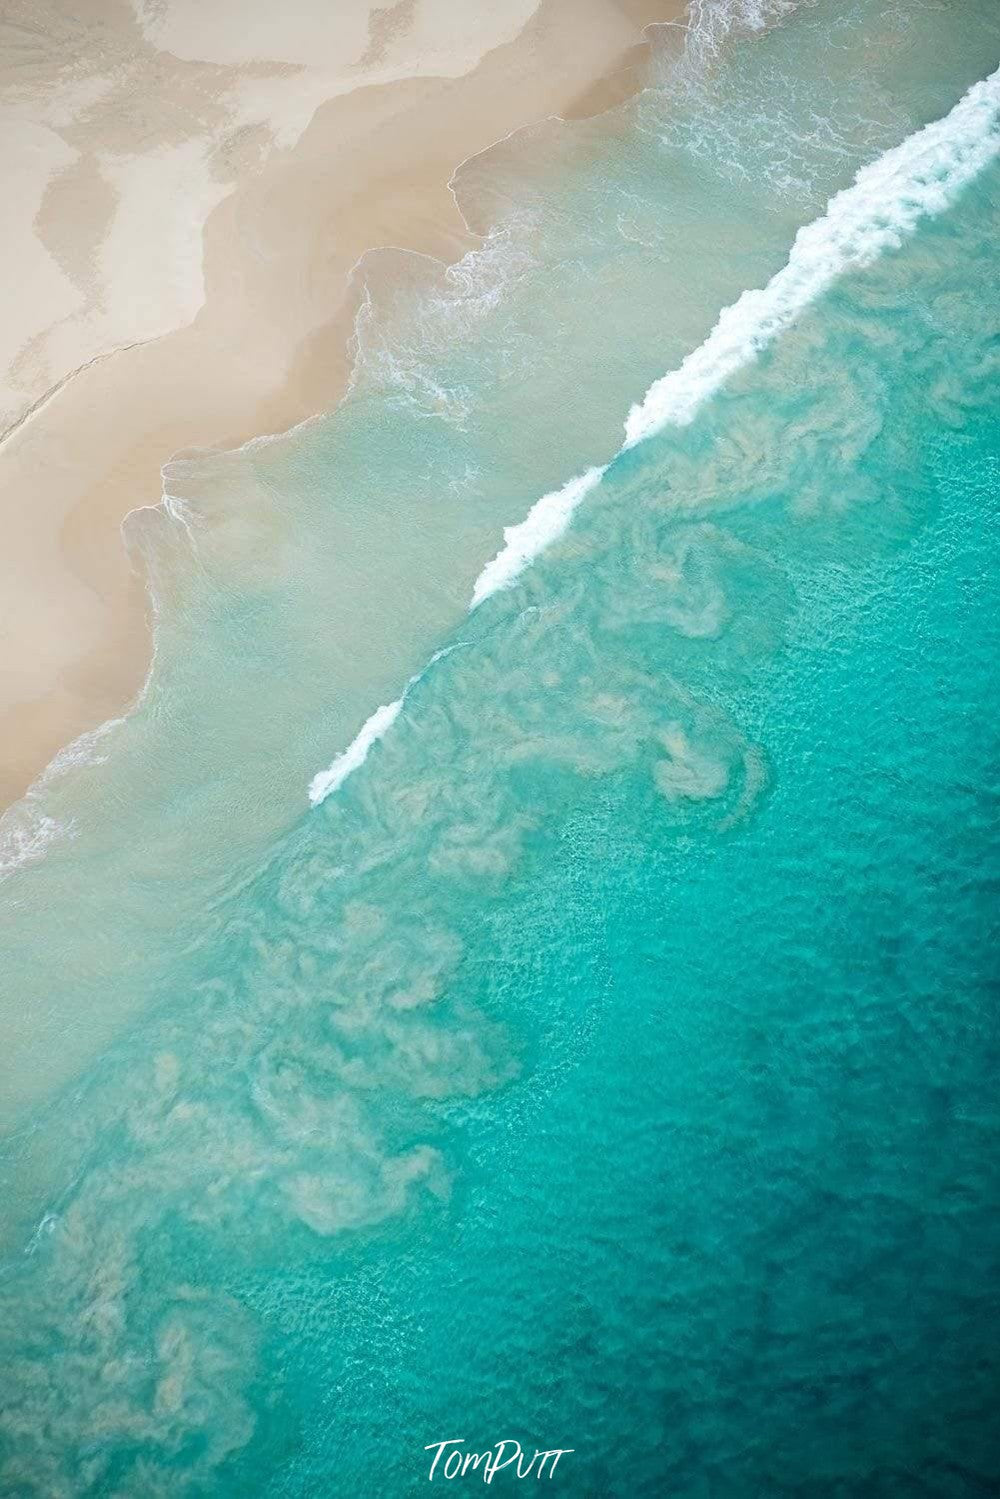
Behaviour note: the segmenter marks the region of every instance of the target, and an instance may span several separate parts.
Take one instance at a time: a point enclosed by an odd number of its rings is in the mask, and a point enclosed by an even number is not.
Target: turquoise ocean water
[[[453,186],[484,246],[453,268],[387,250],[360,265],[356,379],[339,410],[282,439],[171,464],[163,507],[134,512],[125,529],[158,605],[156,661],[137,709],[70,751],[2,822],[3,1078],[0,1491],[14,1495],[403,1495],[427,1484],[431,1442],[572,1449],[550,1482],[578,1495],[989,1496],[1000,1486],[1000,1019],[997,996],[1000,774],[999,422],[1000,14],[991,0],[821,0],[764,11],[704,3],[687,39],[661,32],[647,90],[608,118],[526,130],[459,170]]]

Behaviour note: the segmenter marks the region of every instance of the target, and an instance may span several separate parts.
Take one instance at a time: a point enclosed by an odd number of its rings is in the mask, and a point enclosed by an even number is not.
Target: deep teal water
[[[565,186],[528,235],[534,265],[462,324],[417,285],[364,334],[356,404],[254,463],[278,498],[281,524],[234,551],[285,551],[281,577],[225,570],[216,527],[162,623],[159,677],[104,761],[56,787],[107,814],[7,881],[14,995],[45,985],[52,1076],[11,1125],[5,1167],[11,1210],[1,1305],[6,1367],[0,1481],[10,1494],[407,1494],[425,1485],[432,1441],[570,1449],[551,1486],[593,1495],[989,1495],[1000,1485],[997,1008],[1000,584],[996,162],[894,250],[844,276],[696,416],[617,457],[560,542],[469,617],[418,556],[409,593],[359,610],[389,667],[342,696],[361,716],[446,645],[364,765],[317,809],[281,799],[297,755],[314,772],[351,737],[329,738],[350,650],[330,639],[322,586],[351,522],[360,557],[419,512],[430,557],[454,504],[458,571],[498,493],[511,521],[550,483],[613,450],[627,402],[703,337],[720,305],[781,267],[792,235],[863,162],[950,106],[994,65],[1000,27],[991,6],[807,10],[689,75],[671,68],[609,136],[540,139],[528,185]],[[628,193],[648,245],[629,269],[582,209],[602,191]],[[418,313],[442,346],[403,397],[364,337],[401,349]],[[420,492],[371,517],[359,474],[374,451],[376,474],[420,472]],[[548,319],[563,329],[558,360],[522,381]],[[277,761],[253,734],[258,710],[290,746]],[[499,163],[492,192],[523,194],[522,166]],[[161,768],[193,721],[203,726],[183,768]],[[590,387],[588,375],[617,316],[622,330]],[[468,492],[446,487],[475,464],[489,477]],[[706,264],[706,247],[728,231],[737,247]],[[697,227],[682,263],[678,225]]]

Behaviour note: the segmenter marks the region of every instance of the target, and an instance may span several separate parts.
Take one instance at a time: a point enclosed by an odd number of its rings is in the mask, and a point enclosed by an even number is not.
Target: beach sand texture
[[[380,6],[301,0],[283,8],[242,0],[84,0],[70,9],[56,0],[8,0],[0,17],[0,113],[3,117],[7,265],[0,318],[0,504],[6,544],[0,554],[0,807],[17,798],[62,745],[124,708],[145,679],[150,647],[145,590],[123,547],[119,527],[128,510],[160,499],[162,466],[178,450],[234,444],[287,427],[335,404],[345,388],[354,311],[349,272],[365,249],[390,243],[452,260],[473,243],[447,184],[456,165],[511,131],[546,115],[596,113],[634,88],[643,56],[643,27],[680,16],[679,0],[479,0],[473,7],[418,0]]]

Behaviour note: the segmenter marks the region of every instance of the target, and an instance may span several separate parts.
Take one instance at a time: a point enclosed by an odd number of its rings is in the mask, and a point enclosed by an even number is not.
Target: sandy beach
[[[680,15],[678,0],[518,0],[493,0],[469,12],[422,0],[372,7],[357,2],[333,17],[314,0],[280,12],[218,0],[211,5],[91,0],[68,15],[54,0],[17,0],[3,12],[0,106],[7,138],[5,198],[12,206],[4,307],[0,323],[0,503],[5,542],[0,563],[0,806],[17,798],[65,743],[123,709],[142,685],[151,649],[145,590],[122,545],[120,524],[128,510],[160,499],[162,466],[175,452],[194,447],[231,446],[332,408],[344,390],[354,308],[348,277],[364,249],[389,243],[452,260],[473,243],[447,185],[455,166],[513,130],[549,115],[595,114],[628,93],[641,75],[644,27]]]

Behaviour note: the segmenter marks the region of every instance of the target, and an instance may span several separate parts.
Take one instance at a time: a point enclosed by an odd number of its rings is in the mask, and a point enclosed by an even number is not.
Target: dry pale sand
[[[683,0],[540,0],[485,0],[459,7],[446,0],[403,0],[381,7],[324,0],[74,0],[5,0],[0,12],[0,118],[3,122],[6,282],[0,319],[0,596],[0,807],[15,799],[64,743],[122,709],[142,684],[150,652],[145,592],[121,545],[120,522],[129,509],[159,499],[161,466],[179,449],[237,444],[331,408],[344,390],[353,307],[348,273],[366,247],[392,243],[454,260],[471,242],[447,184],[456,165],[515,128],[550,114],[595,113],[630,91],[643,59],[642,27],[680,16]]]

